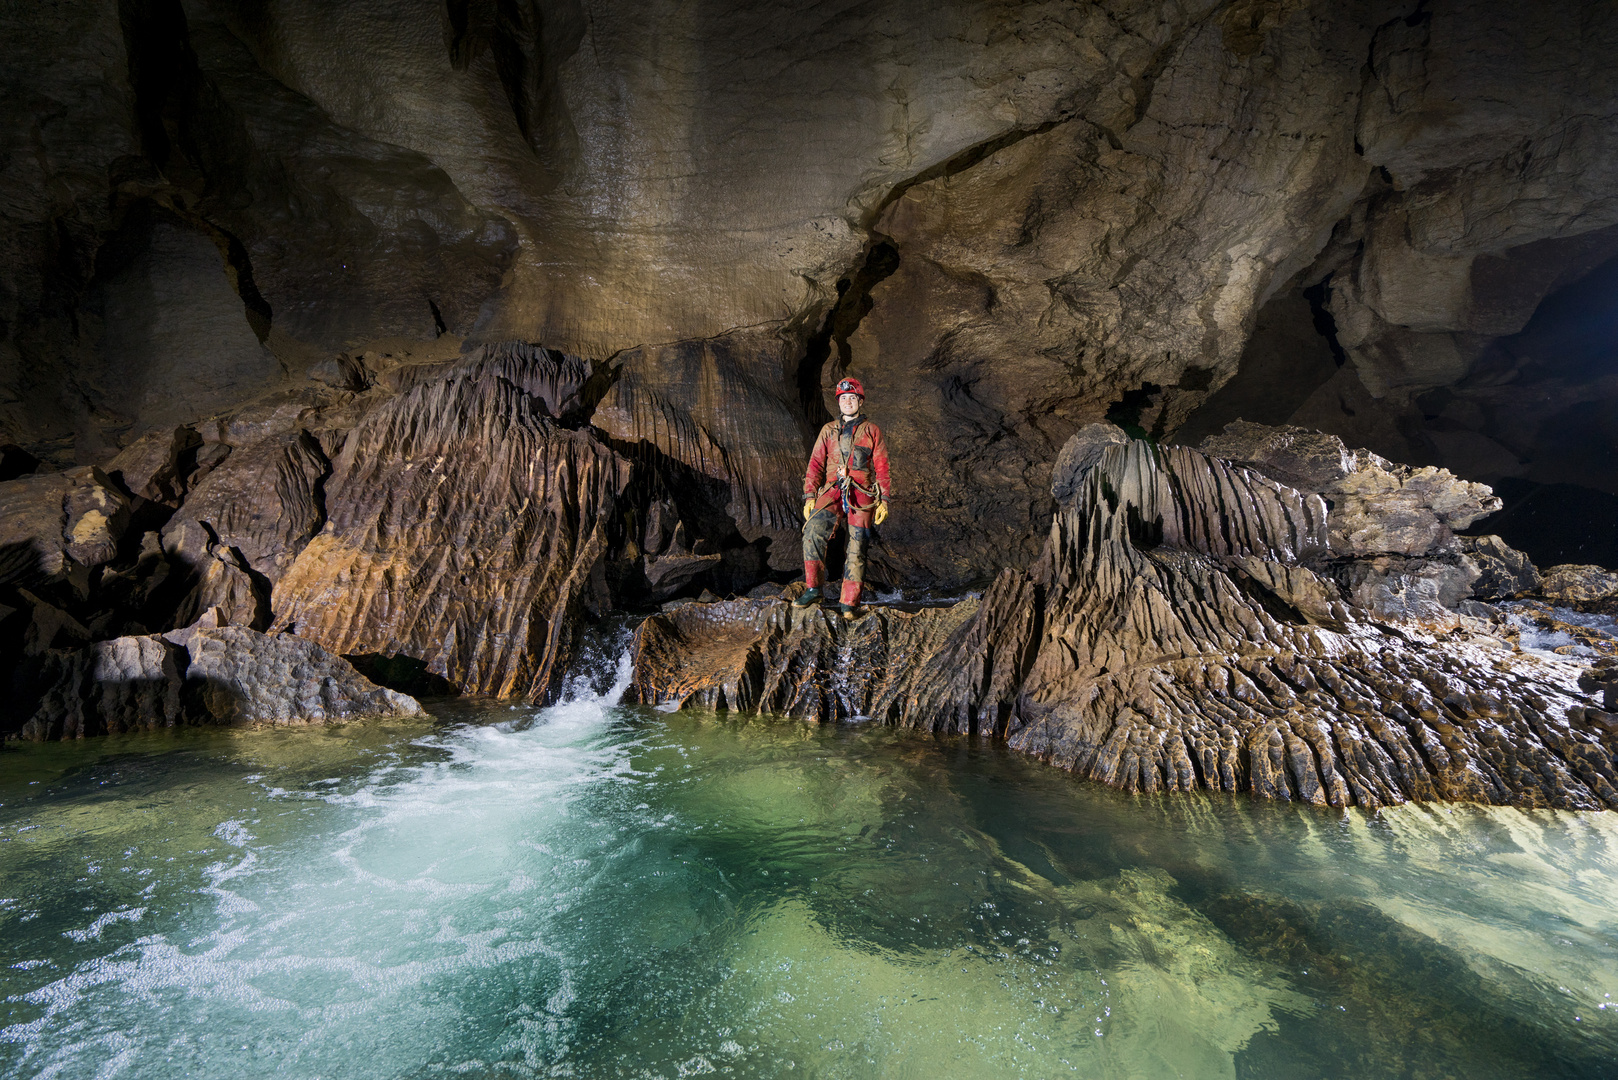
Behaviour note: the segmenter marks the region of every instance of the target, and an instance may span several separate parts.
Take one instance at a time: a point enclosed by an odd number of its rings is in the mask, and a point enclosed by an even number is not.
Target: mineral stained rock
[[[1540,592],[1548,599],[1564,602],[1586,602],[1604,600],[1618,595],[1618,574],[1598,566],[1567,564],[1549,568],[1545,571],[1540,584]]]
[[[316,439],[304,430],[264,439],[232,453],[198,482],[162,532],[164,548],[173,563],[195,579],[195,585],[182,601],[175,621],[187,624],[216,608],[227,622],[265,630],[270,618],[270,591],[300,551],[325,522],[322,486],[331,467]]]
[[[1480,600],[1496,600],[1509,598],[1538,588],[1541,581],[1540,573],[1526,555],[1510,547],[1498,536],[1489,535],[1480,537],[1461,537],[1462,551],[1467,560],[1479,570],[1479,577],[1473,588],[1473,597]]]
[[[7,646],[6,676],[36,687],[35,657],[117,638],[142,636],[199,623],[295,633],[336,653],[359,657],[381,674],[410,670],[413,686],[547,699],[572,660],[583,618],[622,603],[657,602],[712,586],[742,593],[768,575],[763,537],[750,544],[734,528],[716,542],[713,521],[728,523],[725,483],[684,465],[646,440],[620,439],[584,423],[617,376],[617,370],[528,343],[506,341],[408,363],[391,354],[350,356],[348,389],[320,382],[140,440],[116,457],[110,474],[89,467],[0,483],[0,522],[11,539],[0,562],[0,644]]]
[[[691,701],[747,710],[773,709],[827,721],[865,715],[921,729],[1001,735],[1013,746],[1087,777],[1132,791],[1223,790],[1321,804],[1375,807],[1411,800],[1445,799],[1531,806],[1618,808],[1617,743],[1603,726],[1586,722],[1573,668],[1512,653],[1488,635],[1435,636],[1417,620],[1381,618],[1346,600],[1302,563],[1329,554],[1331,533],[1323,499],[1189,449],[1134,443],[1106,447],[1056,514],[1042,560],[1033,573],[1007,569],[979,599],[917,615],[877,610],[849,628],[816,612],[794,612],[782,601],[689,606],[649,619],[638,634],[635,689],[644,702]]]
[[[91,644],[75,652],[50,654],[40,676],[48,684],[38,708],[21,730],[22,738],[43,741],[191,724],[322,723],[368,716],[419,716],[422,707],[412,698],[371,684],[346,661],[313,643],[287,635],[264,635],[242,627],[196,627],[176,634],[121,637]]]
[[[615,501],[630,479],[630,464],[589,433],[560,427],[547,415],[543,402],[487,365],[472,365],[378,403],[344,438],[323,487],[326,523],[293,560],[273,590],[275,625],[343,654],[409,655],[464,692],[547,698],[556,691],[572,655],[578,618],[600,589]]]

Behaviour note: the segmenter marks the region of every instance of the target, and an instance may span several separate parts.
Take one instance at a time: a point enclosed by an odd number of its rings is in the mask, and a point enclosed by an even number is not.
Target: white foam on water
[[[173,924],[76,964],[70,973],[24,996],[34,1018],[0,1028],[0,1042],[21,1044],[27,1076],[320,1075],[393,1076],[433,1061],[454,1072],[471,985],[518,978],[544,1003],[542,1024],[518,1025],[488,1017],[490,1048],[537,1069],[564,1051],[576,963],[557,924],[581,897],[598,861],[623,845],[612,827],[576,810],[583,791],[629,779],[633,739],[615,728],[612,710],[630,683],[628,653],[617,660],[607,692],[595,693],[586,678],[575,679],[560,703],[487,726],[459,726],[415,741],[437,760],[411,764],[391,761],[355,782],[311,783],[283,791],[256,774],[257,813],[220,822],[211,834],[234,854],[203,867],[194,890],[200,904]],[[100,942],[111,925],[142,920],[146,907],[107,911],[67,937],[81,944]],[[251,1030],[263,1067],[243,1066],[240,1047],[223,1045],[218,1032]],[[274,826],[289,808],[300,821],[295,833]]]
[[[1123,800],[1030,768],[1006,773],[941,772],[939,757],[880,733],[711,718],[698,711],[636,727],[614,705],[630,683],[627,658],[615,658],[549,708],[490,704],[486,724],[388,736],[376,764],[334,777],[322,762],[356,760],[339,730],[244,737],[251,746],[279,744],[299,770],[267,755],[235,775],[204,762],[212,794],[166,775],[175,799],[214,807],[176,837],[197,850],[189,869],[167,869],[148,832],[48,841],[61,849],[81,843],[97,889],[144,864],[158,865],[166,893],[131,901],[133,888],[53,930],[38,971],[13,976],[12,1025],[0,1031],[0,1070],[28,1077],[332,1077],[789,1075],[903,1078],[1035,1076],[1236,1076],[1242,1050],[1290,1021],[1340,1007],[1217,928],[1149,851],[1200,879],[1298,902],[1300,911],[1375,908],[1453,950],[1513,1007],[1550,983],[1570,1014],[1617,1023],[1618,967],[1609,897],[1618,871],[1618,816],[1406,806],[1375,816],[1199,799]],[[1139,854],[1114,867],[1103,856],[1112,835]],[[37,819],[25,813],[0,832],[14,840]],[[0,861],[25,848],[0,844]]]

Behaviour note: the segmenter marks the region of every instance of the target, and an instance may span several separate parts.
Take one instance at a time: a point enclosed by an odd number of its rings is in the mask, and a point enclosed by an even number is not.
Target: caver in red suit
[[[795,603],[804,607],[820,599],[826,576],[825,558],[829,540],[846,522],[848,539],[840,602],[843,617],[851,619],[857,612],[865,568],[865,550],[871,527],[885,519],[891,491],[888,456],[881,430],[863,414],[864,388],[856,378],[841,380],[836,387],[841,416],[823,427],[816,440],[804,477],[805,519],[803,538],[806,590]]]

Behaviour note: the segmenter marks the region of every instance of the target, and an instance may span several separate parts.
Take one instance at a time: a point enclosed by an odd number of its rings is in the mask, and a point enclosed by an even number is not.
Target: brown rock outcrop
[[[1538,591],[1549,600],[1575,603],[1601,601],[1618,595],[1618,574],[1599,566],[1571,564],[1550,567],[1544,572]]]
[[[271,589],[325,521],[322,486],[331,467],[317,440],[304,430],[263,439],[234,452],[198,482],[162,532],[164,550],[174,564],[197,581],[181,604],[174,621],[187,625],[210,609],[217,609],[225,622],[264,630],[269,623]]]
[[[769,540],[769,564],[779,570],[801,565],[798,530],[801,483],[806,461],[806,422],[797,387],[786,377],[802,344],[789,335],[743,331],[706,340],[632,350],[614,359],[611,384],[591,416],[591,424],[622,444],[644,443],[717,485],[714,509],[728,518],[744,541]]]
[[[879,611],[845,629],[838,616],[815,609],[795,609],[786,599],[741,599],[716,603],[688,603],[647,620],[636,635],[635,672],[629,699],[651,704],[675,702],[748,712],[767,712],[819,720],[873,717],[896,719],[910,715],[916,686],[922,675],[915,665],[932,665],[940,652],[976,611],[976,602],[913,613]]]
[[[1455,533],[1501,508],[1501,501],[1484,485],[1463,480],[1442,469],[1401,466],[1364,449],[1351,450],[1337,436],[1290,426],[1275,427],[1238,421],[1199,444],[1202,453],[1244,465],[1300,490],[1318,493],[1331,502],[1330,526],[1332,551],[1339,556],[1456,554]]]
[[[594,596],[599,604],[615,499],[629,482],[630,464],[588,433],[558,427],[535,396],[496,372],[475,365],[410,389],[373,407],[343,439],[324,485],[325,526],[295,557],[273,591],[276,625],[342,654],[408,654],[464,692],[547,698],[557,690],[575,646],[578,617]]]
[[[1541,580],[1541,574],[1525,554],[1510,547],[1498,536],[1489,535],[1480,537],[1461,537],[1461,545],[1465,558],[1480,572],[1471,595],[1482,600],[1496,600],[1509,598],[1537,588]]]
[[[1343,600],[1298,561],[1326,550],[1328,529],[1321,499],[1180,447],[1162,451],[1140,442],[1106,448],[1056,518],[1037,574],[1005,571],[981,600],[911,616],[878,611],[850,628],[775,604],[689,606],[647,622],[638,645],[636,683],[642,701],[689,700],[746,709],[780,708],[827,721],[862,714],[928,730],[1004,734],[1012,746],[1099,781],[1134,791],[1223,790],[1322,804],[1374,807],[1410,800],[1445,799],[1532,806],[1618,808],[1617,744],[1601,725],[1586,724],[1573,670],[1513,654],[1489,637],[1441,638],[1384,622]]]

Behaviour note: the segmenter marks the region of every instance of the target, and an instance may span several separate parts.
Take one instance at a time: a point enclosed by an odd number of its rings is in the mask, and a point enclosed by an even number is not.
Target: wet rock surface
[[[1539,587],[1539,592],[1550,600],[1564,602],[1589,602],[1605,600],[1618,595],[1618,573],[1598,566],[1567,564],[1548,568],[1543,575]]]
[[[1479,621],[1433,620],[1424,605],[1407,602],[1398,619],[1367,608],[1304,565],[1329,554],[1331,533],[1322,499],[1193,451],[1134,442],[1106,448],[1056,516],[1042,561],[1033,573],[1007,570],[980,599],[916,615],[876,611],[850,626],[776,602],[693,606],[647,621],[637,647],[636,691],[648,702],[689,701],[747,710],[772,709],[827,721],[869,716],[928,730],[989,734],[1078,774],[1133,791],[1225,790],[1318,804],[1376,806],[1426,798],[1587,809],[1618,807],[1615,743],[1600,724],[1586,722],[1577,665],[1517,653]],[[1431,589],[1435,608],[1469,594],[1468,583]]]
[[[325,525],[298,554],[274,589],[275,623],[340,653],[407,654],[427,661],[429,669],[466,692],[547,697],[559,687],[586,598],[602,585],[613,501],[629,480],[629,464],[587,433],[560,428],[534,397],[498,374],[475,367],[417,387],[383,403],[346,435],[324,486]]]

